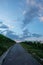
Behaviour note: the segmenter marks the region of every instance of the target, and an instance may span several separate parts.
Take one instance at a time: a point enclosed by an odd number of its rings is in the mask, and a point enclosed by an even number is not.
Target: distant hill
[[[10,47],[16,43],[16,42],[8,38],[1,34],[0,35],[0,55],[1,55]]]

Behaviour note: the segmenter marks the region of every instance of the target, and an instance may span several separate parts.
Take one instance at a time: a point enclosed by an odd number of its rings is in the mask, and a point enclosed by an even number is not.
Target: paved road
[[[15,44],[9,51],[7,55],[3,61],[2,65],[40,65],[31,55],[27,53],[23,47],[19,44]]]

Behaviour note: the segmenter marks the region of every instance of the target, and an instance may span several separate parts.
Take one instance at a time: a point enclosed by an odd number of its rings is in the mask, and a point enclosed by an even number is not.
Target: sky
[[[42,40],[43,42],[43,0],[0,0],[0,33],[5,35],[10,38],[14,40],[20,40],[18,41],[23,40]]]

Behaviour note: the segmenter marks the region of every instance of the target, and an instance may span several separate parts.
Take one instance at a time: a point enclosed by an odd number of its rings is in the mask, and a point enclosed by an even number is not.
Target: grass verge
[[[40,59],[43,59],[43,50],[42,49],[34,48],[33,45],[31,45],[24,43],[20,43],[28,52],[29,53],[39,62],[43,65],[43,61]]]

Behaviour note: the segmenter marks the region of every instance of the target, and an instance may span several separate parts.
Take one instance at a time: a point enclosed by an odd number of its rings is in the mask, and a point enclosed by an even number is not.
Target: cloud
[[[26,40],[24,39],[29,38],[31,37],[31,33],[27,30],[29,29],[24,29],[23,32],[22,39]]]
[[[26,30],[23,30],[23,36],[26,37],[27,37],[29,32],[28,29],[24,29]]]
[[[23,13],[24,16],[26,14],[26,10],[24,10]]]
[[[0,27],[1,28],[7,29],[8,27],[6,25],[2,24]]]
[[[8,33],[6,31],[2,31],[1,34],[6,35]]]
[[[37,15],[38,11],[38,8],[37,7],[33,8],[35,7],[32,8],[28,11],[27,12],[25,15],[25,19],[23,20],[24,26],[24,27],[31,22],[32,22],[33,18],[35,18],[38,14]]]
[[[32,36],[37,38],[42,37],[42,35],[34,33],[33,32]]]
[[[32,20],[36,17],[38,17],[38,20],[40,16],[43,16],[43,0],[26,0],[27,4],[28,2],[28,7],[23,21],[24,26],[23,24],[24,27],[31,22],[32,22]],[[42,20],[43,20],[43,19],[42,18]]]
[[[9,29],[7,25],[6,27],[5,23],[4,25],[2,21],[0,21],[0,34],[2,34],[6,35],[6,31],[5,30]]]
[[[32,37],[34,41],[34,38],[37,39],[41,37],[42,37],[42,35],[35,33],[28,32],[30,31],[26,28],[23,30],[23,34],[20,38],[21,41],[22,39],[22,41],[27,39],[28,41],[29,37],[31,39]]]
[[[35,0],[26,0],[26,4],[28,5],[32,5],[36,4]]]
[[[14,28],[14,26],[10,25],[6,25],[10,28],[8,29]]]
[[[0,24],[2,24],[2,21],[0,21]]]
[[[14,40],[18,40],[19,38],[19,36],[15,34],[14,33],[14,32],[10,30],[6,30],[7,32],[6,36]]]
[[[6,25],[2,23],[4,22],[0,21],[0,34],[2,34],[6,35],[6,30],[10,28]]]
[[[26,0],[26,4],[29,4],[30,0]]]
[[[43,23],[43,16],[41,16],[39,17],[40,21],[42,21]]]

